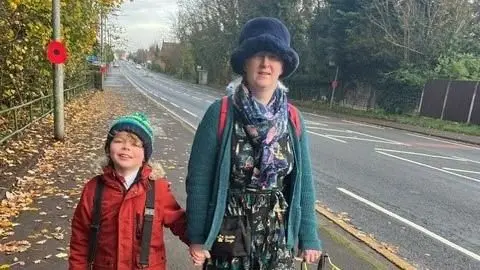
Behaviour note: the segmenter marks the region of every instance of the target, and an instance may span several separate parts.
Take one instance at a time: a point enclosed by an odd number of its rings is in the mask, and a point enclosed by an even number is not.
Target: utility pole
[[[101,37],[100,46],[100,61],[102,65],[104,61],[104,23],[103,8],[101,8],[100,16],[101,26],[100,32]]]
[[[64,112],[64,73],[63,64],[54,64],[54,129],[54,135],[55,139],[59,140],[63,140],[65,135]],[[60,21],[60,0],[52,0],[52,15],[53,33],[53,37],[54,41],[60,41],[61,24]]]

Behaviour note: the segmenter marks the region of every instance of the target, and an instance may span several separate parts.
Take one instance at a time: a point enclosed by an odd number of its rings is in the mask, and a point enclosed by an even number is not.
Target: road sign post
[[[335,78],[333,82],[332,83],[332,93],[330,101],[330,108],[334,107],[333,106],[334,99],[336,88],[338,87],[338,83],[337,79],[338,79],[339,66],[337,64]]]

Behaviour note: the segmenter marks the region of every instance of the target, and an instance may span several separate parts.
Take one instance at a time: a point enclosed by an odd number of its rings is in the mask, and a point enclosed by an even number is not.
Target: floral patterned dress
[[[292,251],[286,247],[286,225],[288,204],[284,194],[288,174],[292,171],[294,158],[290,136],[287,135],[280,139],[275,147],[275,154],[278,158],[283,159],[288,163],[287,167],[279,172],[276,180],[267,187],[260,188],[251,181],[259,171],[259,165],[261,154],[247,135],[241,122],[236,120],[234,127],[234,133],[232,143],[232,171],[226,209],[225,216],[247,216],[245,226],[251,235],[250,256],[229,258],[212,258],[207,269],[252,270],[286,270],[295,269]]]

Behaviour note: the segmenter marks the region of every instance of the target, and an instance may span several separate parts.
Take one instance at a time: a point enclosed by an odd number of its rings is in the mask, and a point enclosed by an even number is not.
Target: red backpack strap
[[[298,109],[293,105],[290,103],[288,103],[288,111],[289,117],[295,129],[295,131],[297,138],[300,138],[302,131],[301,122]]]
[[[221,108],[220,112],[219,119],[217,134],[217,137],[220,141],[222,138],[223,132],[225,128],[228,110],[229,103],[228,98],[228,96],[223,96],[221,100]]]

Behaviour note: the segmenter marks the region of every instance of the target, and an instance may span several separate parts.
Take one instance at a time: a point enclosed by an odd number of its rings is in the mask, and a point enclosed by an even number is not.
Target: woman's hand
[[[303,252],[302,250],[301,256],[305,262],[306,262],[309,264],[315,263],[320,257],[322,253],[321,251],[317,250],[304,250]]]
[[[202,266],[207,258],[210,258],[210,254],[208,250],[204,250],[203,247],[203,245],[196,244],[192,244],[191,246],[190,244],[189,250],[191,257],[195,266]]]

